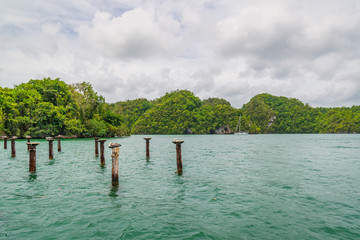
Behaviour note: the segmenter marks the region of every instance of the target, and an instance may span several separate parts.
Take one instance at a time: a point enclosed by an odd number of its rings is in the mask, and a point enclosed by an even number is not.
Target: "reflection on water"
[[[47,161],[47,163],[45,164],[50,165],[54,165],[55,161],[54,159]]]
[[[108,196],[112,197],[113,198],[119,197],[118,196],[117,192],[119,191],[119,186],[112,186],[111,184],[110,190]]]
[[[153,162],[149,159],[151,158],[146,158],[145,165],[145,166],[149,166],[153,165]]]
[[[37,175],[36,172],[31,172],[33,173],[29,173],[28,178],[28,182],[32,182],[36,180],[37,179]]]
[[[106,164],[104,165],[99,164],[99,172],[103,174],[107,172],[106,171],[107,167],[106,169]]]

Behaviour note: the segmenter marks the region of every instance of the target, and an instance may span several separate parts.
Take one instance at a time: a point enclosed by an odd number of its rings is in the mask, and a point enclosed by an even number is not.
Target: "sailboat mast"
[[[235,134],[241,135],[240,134],[242,135],[245,134],[249,134],[246,132],[242,132],[241,129],[241,116],[240,114],[239,118],[235,131],[234,135]]]
[[[241,116],[240,114],[239,121],[239,132],[241,132]]]
[[[241,118],[241,114],[240,116],[235,130],[235,134],[236,132],[240,132],[241,126],[241,122],[240,124]]]

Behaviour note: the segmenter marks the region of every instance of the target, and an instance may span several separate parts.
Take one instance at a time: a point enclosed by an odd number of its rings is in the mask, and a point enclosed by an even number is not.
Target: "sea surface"
[[[6,150],[0,140],[0,239],[189,239],[360,239],[360,135],[318,135],[153,135],[150,144],[151,159],[145,159],[145,143],[143,136],[137,135],[129,137],[108,139],[105,150],[106,166],[101,168],[99,158],[94,155],[94,139],[62,139],[62,152],[58,153],[56,140],[54,144],[54,160],[48,160],[48,143],[44,140],[31,140],[40,142],[37,148],[37,170],[35,174],[28,173],[29,158],[25,140],[16,140],[17,157],[11,158],[10,141]],[[111,149],[107,147],[109,142],[121,143],[119,161],[119,188],[111,188]],[[183,175],[176,175],[176,153],[173,138],[184,140],[182,145]]]

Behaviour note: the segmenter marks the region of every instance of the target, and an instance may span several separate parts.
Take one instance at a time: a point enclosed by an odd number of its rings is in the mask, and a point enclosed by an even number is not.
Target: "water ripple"
[[[182,146],[184,172],[182,176],[175,175],[176,167],[175,145],[171,142],[175,136],[155,135],[151,141],[151,158],[146,161],[143,135],[109,140],[121,143],[119,162],[119,188],[111,188],[111,149],[105,148],[106,166],[101,168],[99,159],[94,156],[94,143],[92,139],[63,140],[61,153],[55,152],[55,160],[48,160],[48,151],[46,141],[41,139],[37,152],[37,173],[28,174],[28,154],[24,140],[17,140],[17,158],[11,158],[9,150],[0,149],[0,239],[193,239],[360,239],[360,156],[360,135],[287,135],[221,136],[215,135],[181,136],[185,141]]]

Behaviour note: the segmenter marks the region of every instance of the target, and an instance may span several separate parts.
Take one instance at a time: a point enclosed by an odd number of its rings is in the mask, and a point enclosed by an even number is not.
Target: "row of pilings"
[[[119,178],[118,174],[119,170],[119,149],[122,144],[116,143],[110,143],[108,147],[112,149],[112,155],[111,153],[112,161],[112,186],[119,186]],[[29,172],[36,172],[36,147],[41,143],[37,142],[30,142],[31,136],[26,136],[27,142],[26,142],[29,153]],[[99,137],[94,137],[95,143],[95,156],[99,158],[99,149],[98,145],[100,144],[100,165],[105,166],[104,143],[108,140],[104,139],[100,139]],[[181,144],[185,141],[174,139],[173,142],[176,146],[176,153],[177,169],[176,173],[181,176],[183,171],[182,167],[182,163]],[[16,153],[15,142],[18,137],[14,136],[10,138],[6,136],[3,136],[0,138],[4,140],[4,149],[7,149],[7,139],[11,140],[11,157],[16,157]],[[49,144],[49,160],[52,160],[54,155],[53,148],[53,144],[54,138],[50,137],[45,138]],[[144,139],[146,142],[146,159],[150,159],[150,143],[151,137],[145,137]],[[55,137],[57,139],[58,147],[58,152],[61,152],[61,140],[62,136],[60,135]]]

